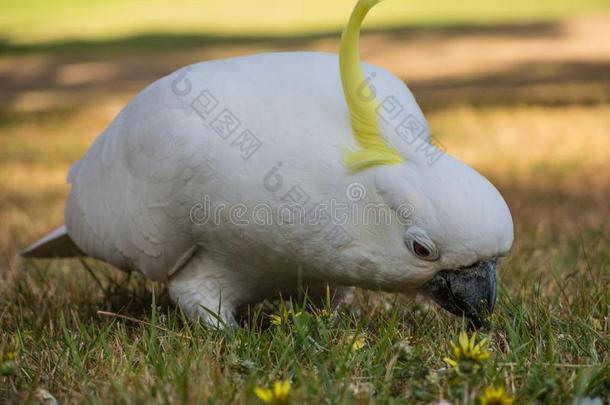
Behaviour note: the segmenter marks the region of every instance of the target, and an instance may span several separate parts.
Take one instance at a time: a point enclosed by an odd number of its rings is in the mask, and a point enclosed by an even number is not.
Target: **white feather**
[[[69,235],[83,252],[124,269],[137,269],[153,280],[164,280],[197,251],[219,264],[217,272],[232,272],[233,285],[243,285],[240,300],[247,301],[295,284],[301,278],[313,283],[321,281],[393,291],[405,291],[418,286],[440,269],[462,266],[483,257],[506,253],[512,241],[512,221],[506,204],[494,187],[475,171],[447,155],[431,163],[428,128],[422,112],[403,82],[380,67],[363,64],[365,76],[369,77],[379,100],[390,100],[400,107],[400,115],[380,122],[382,133],[405,157],[405,164],[371,169],[352,175],[341,161],[343,148],[355,145],[340,80],[337,55],[305,52],[264,54],[195,64],[161,79],[141,92],[100,136],[80,161],[71,168],[69,178],[72,188],[64,216]],[[442,259],[435,263],[418,261],[403,244],[405,226],[394,220],[393,224],[332,223],[323,229],[302,224],[237,224],[224,213],[220,224],[198,224],[191,218],[192,210],[208,196],[213,206],[243,204],[250,213],[261,202],[276,211],[294,186],[308,195],[308,204],[383,204],[394,208],[404,202],[415,208],[410,219],[427,230],[439,246]],[[213,119],[223,112],[239,122],[234,132],[218,132]],[[260,147],[248,157],[240,147],[240,137],[246,130],[260,141]],[[366,197],[354,203],[346,196],[346,188],[355,182],[366,188]],[[417,140],[399,126],[404,119],[421,126]],[[331,241],[333,229],[350,236],[343,243]],[[182,277],[180,289],[189,282]],[[215,106],[208,116],[206,107]],[[204,281],[214,277],[207,272]],[[192,261],[202,263],[210,259]]]

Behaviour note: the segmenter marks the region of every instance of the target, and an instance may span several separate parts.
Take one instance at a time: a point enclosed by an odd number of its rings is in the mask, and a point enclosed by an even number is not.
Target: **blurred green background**
[[[354,1],[345,0],[327,1],[322,0],[298,1],[262,0],[258,1],[240,0],[205,0],[201,1],[187,0],[172,1],[150,0],[62,0],[51,2],[43,0],[3,0],[0,6],[0,33],[9,44],[26,44],[87,38],[91,39],[114,38],[151,32],[166,33],[249,35],[271,34],[279,36],[340,29]],[[545,21],[610,8],[609,0],[584,0],[496,1],[474,0],[460,2],[444,0],[420,1],[397,1],[387,1],[377,7],[367,22],[367,27],[378,27],[410,25],[431,25],[497,23],[532,21]]]

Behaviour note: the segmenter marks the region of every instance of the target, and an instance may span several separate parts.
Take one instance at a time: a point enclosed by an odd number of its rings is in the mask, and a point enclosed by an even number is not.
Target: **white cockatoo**
[[[63,257],[85,255],[105,261],[125,271],[138,270],[150,279],[167,282],[170,296],[190,318],[213,324],[219,319],[231,325],[236,308],[305,287],[312,293],[331,287],[339,289],[353,286],[392,292],[424,291],[447,310],[478,322],[493,310],[496,296],[496,262],[510,250],[513,239],[513,225],[508,206],[494,186],[475,170],[431,144],[427,123],[411,92],[400,79],[380,67],[359,63],[359,30],[365,15],[379,0],[359,0],[342,35],[339,55],[313,52],[269,53],[193,64],[156,81],[134,97],[67,174],[71,189],[65,211],[65,224],[22,252],[25,257]]]

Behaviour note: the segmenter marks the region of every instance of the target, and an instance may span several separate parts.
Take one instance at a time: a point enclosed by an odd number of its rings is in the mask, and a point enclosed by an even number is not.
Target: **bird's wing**
[[[191,223],[189,215],[193,202],[182,192],[193,179],[202,174],[196,158],[197,152],[184,137],[193,132],[183,127],[178,112],[168,108],[163,99],[163,89],[155,89],[154,83],[126,107],[94,144],[86,154],[70,171],[68,179],[72,186],[65,214],[69,234],[81,250],[92,256],[109,262],[122,269],[137,269],[156,281],[167,278],[167,273],[193,245],[190,236]]]

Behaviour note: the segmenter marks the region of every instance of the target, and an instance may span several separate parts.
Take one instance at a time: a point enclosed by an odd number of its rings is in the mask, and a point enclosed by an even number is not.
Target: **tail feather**
[[[78,248],[68,234],[66,226],[62,224],[62,226],[53,231],[21,252],[21,257],[36,258],[72,257],[83,256],[83,254]]]

